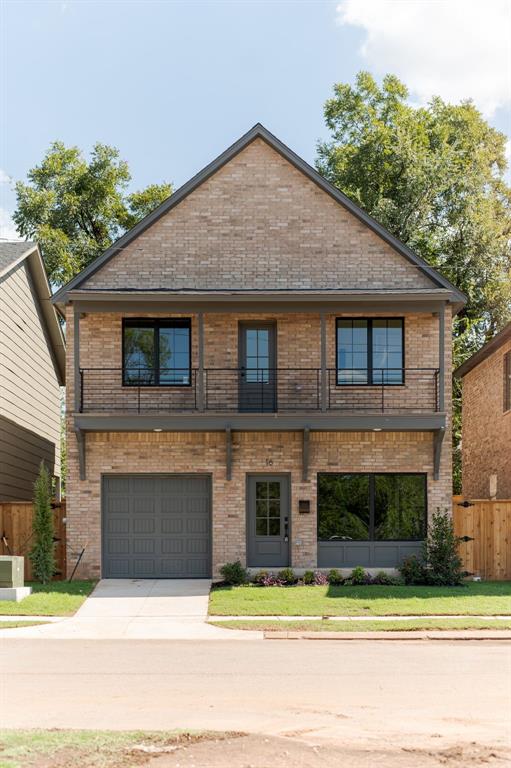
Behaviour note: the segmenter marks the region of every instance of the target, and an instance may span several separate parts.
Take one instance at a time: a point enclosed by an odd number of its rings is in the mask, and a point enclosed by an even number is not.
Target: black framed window
[[[347,385],[404,384],[404,318],[338,318],[336,322],[336,365],[338,385]]]
[[[406,541],[421,540],[425,538],[427,522],[427,492],[426,475],[421,473],[389,473],[373,474],[351,473],[319,473],[318,478],[318,541]]]
[[[189,386],[191,382],[191,319],[160,320],[146,319],[124,319],[123,324],[123,385],[150,386]]]

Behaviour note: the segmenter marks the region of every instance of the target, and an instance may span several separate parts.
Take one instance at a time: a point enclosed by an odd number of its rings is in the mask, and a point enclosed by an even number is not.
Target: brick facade
[[[312,288],[362,288],[413,289],[434,287],[428,278],[261,140],[257,139],[87,280],[86,288],[246,288],[255,289]],[[80,575],[100,576],[101,550],[101,475],[112,473],[206,473],[212,476],[213,506],[213,568],[215,577],[222,562],[246,558],[246,473],[289,473],[291,477],[291,558],[294,568],[316,566],[316,484],[318,472],[427,472],[428,508],[451,507],[450,411],[451,407],[451,315],[447,306],[445,329],[445,409],[449,417],[438,481],[433,479],[433,436],[431,432],[310,432],[309,481],[302,481],[302,434],[298,432],[233,432],[232,480],[226,480],[226,445],[224,433],[169,432],[91,433],[86,434],[87,478],[80,481],[77,443],[74,431],[73,354],[68,355],[67,373],[68,477],[68,562],[71,569],[83,545],[87,548],[80,569]],[[238,321],[254,319],[275,321],[277,329],[277,365],[281,368],[320,368],[320,315],[299,313],[268,315],[204,314],[204,367],[238,367]],[[122,367],[122,318],[130,314],[110,313],[84,315],[80,320],[80,367]],[[400,312],[398,306],[387,316],[404,316],[406,368],[438,368],[438,317],[432,314]],[[335,368],[335,315],[327,315],[327,366]],[[198,364],[197,316],[181,312],[181,316],[192,318],[192,368]],[[73,349],[72,305],[68,305],[67,339],[69,351]],[[311,514],[298,514],[298,499],[311,500]],[[403,407],[408,396],[406,388],[399,389]]]
[[[493,490],[490,486],[490,479],[492,475],[496,476],[496,499],[511,499],[511,410],[504,411],[503,381],[504,375],[504,356],[511,351],[511,339],[507,339],[502,345],[466,374],[463,378],[462,447],[462,469],[463,495],[467,498],[489,499]]]

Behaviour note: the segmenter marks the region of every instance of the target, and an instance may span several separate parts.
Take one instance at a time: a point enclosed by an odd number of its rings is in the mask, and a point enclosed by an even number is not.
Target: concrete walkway
[[[199,579],[159,580],[127,580],[101,580],[92,593],[73,617],[45,625],[2,630],[1,637],[23,637],[57,639],[208,639],[246,639],[263,638],[262,632],[235,631],[214,627],[206,623],[211,581]]]

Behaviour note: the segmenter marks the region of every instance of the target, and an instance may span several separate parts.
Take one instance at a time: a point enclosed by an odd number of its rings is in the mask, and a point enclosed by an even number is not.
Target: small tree
[[[34,543],[29,555],[32,564],[32,568],[35,579],[45,584],[50,581],[55,571],[54,546],[54,528],[53,515],[51,507],[50,486],[50,480],[48,471],[44,462],[42,461],[39,469],[39,473],[34,485],[34,517],[32,526],[34,539]]]
[[[459,585],[463,580],[462,561],[458,552],[459,539],[455,534],[452,519],[446,510],[437,509],[433,514],[426,541],[424,545],[424,559],[427,564],[427,579],[430,584],[439,585]]]

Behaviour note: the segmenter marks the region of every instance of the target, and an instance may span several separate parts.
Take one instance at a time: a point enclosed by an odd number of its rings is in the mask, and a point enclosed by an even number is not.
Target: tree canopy
[[[425,108],[409,105],[407,87],[394,76],[385,76],[381,88],[368,72],[360,72],[354,86],[342,83],[334,85],[334,94],[325,104],[324,117],[332,139],[318,144],[317,169],[330,181],[468,295],[468,303],[456,320],[455,329],[457,362],[490,338],[511,316],[511,189],[505,182],[505,136],[490,126],[470,100],[454,106],[434,97]]]
[[[51,145],[41,163],[28,172],[28,184],[21,181],[16,183],[17,207],[13,217],[20,235],[39,242],[50,281],[56,286],[67,282],[128,229],[133,226],[172,193],[171,183],[152,184],[140,191],[128,194],[127,189],[131,180],[128,164],[121,159],[116,148],[99,143],[94,146],[89,161],[77,147],[67,147],[59,140]]]

